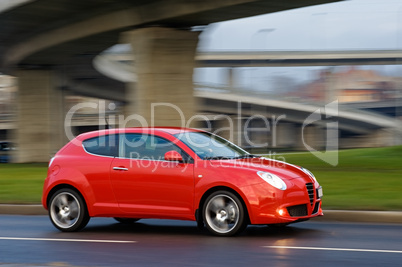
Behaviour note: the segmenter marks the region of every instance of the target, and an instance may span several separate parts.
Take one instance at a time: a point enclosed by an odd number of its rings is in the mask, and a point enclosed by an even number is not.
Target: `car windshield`
[[[251,157],[253,156],[239,147],[228,141],[216,135],[210,133],[204,132],[183,132],[175,135],[178,139],[184,143],[194,151],[200,158],[205,160],[218,159],[227,159],[244,158]]]

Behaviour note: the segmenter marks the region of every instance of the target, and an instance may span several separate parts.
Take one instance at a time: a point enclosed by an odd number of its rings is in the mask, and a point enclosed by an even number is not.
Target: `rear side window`
[[[88,139],[83,141],[83,146],[85,150],[89,153],[102,156],[108,156],[113,157],[117,156],[118,146],[118,136],[116,135],[103,135],[105,136],[100,136]]]
[[[132,159],[153,160],[164,160],[165,153],[172,150],[176,151],[181,154],[185,162],[190,162],[192,158],[188,155],[181,149],[170,141],[167,140],[161,137],[151,135],[132,133],[128,133],[120,135],[120,150],[119,157]]]

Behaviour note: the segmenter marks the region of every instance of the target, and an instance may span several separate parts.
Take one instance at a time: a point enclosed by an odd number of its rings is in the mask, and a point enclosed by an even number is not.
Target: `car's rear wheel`
[[[74,190],[67,188],[61,189],[55,192],[52,196],[49,203],[49,216],[51,220],[55,227],[62,231],[67,232],[71,232],[80,230],[86,226],[90,218],[84,201],[80,194]]]
[[[125,224],[132,224],[138,221],[139,220],[141,219],[137,218],[125,218],[115,217],[114,219],[119,222]]]
[[[220,236],[230,236],[234,235],[238,233],[244,229],[246,225],[246,219],[245,209],[242,203],[238,197],[234,194],[228,191],[217,191],[208,196],[203,206],[203,217],[205,224],[207,228],[212,234]]]

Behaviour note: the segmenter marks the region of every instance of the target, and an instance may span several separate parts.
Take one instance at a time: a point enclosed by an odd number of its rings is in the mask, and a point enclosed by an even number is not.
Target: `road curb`
[[[393,223],[402,224],[402,212],[396,211],[360,211],[338,210],[324,210],[324,216],[313,219],[319,221],[327,221],[350,222],[355,222],[376,223]]]
[[[315,221],[321,221],[354,222],[381,223],[393,223],[402,224],[402,212],[396,211],[356,211],[334,210],[324,210],[324,216],[319,217],[312,219]],[[0,204],[0,214],[7,215],[46,215],[49,213],[44,209],[42,205],[36,205],[34,204],[30,205],[8,204]]]
[[[48,214],[47,210],[44,209],[42,205],[35,205],[33,204],[29,205],[9,204],[0,204],[0,214],[9,215],[46,215]]]

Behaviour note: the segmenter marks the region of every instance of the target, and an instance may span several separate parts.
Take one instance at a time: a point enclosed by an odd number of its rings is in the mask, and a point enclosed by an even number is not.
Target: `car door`
[[[170,141],[158,136],[142,134],[128,133],[120,135],[119,148],[119,157],[114,159],[111,165],[111,182],[117,200],[122,211],[129,213],[141,218],[152,217],[181,218],[187,217],[189,218],[194,215],[193,204],[194,182],[193,171],[194,165],[191,161],[191,158],[181,149]],[[164,160],[164,154],[170,150],[175,150],[182,154],[185,160],[184,162],[176,162]]]
[[[117,207],[113,190],[110,185],[110,167],[118,152],[118,136],[114,134],[108,134],[90,138],[83,141],[82,146],[85,152],[81,154],[77,154],[73,157],[68,157],[67,155],[66,161],[68,161],[68,167],[64,168],[66,178],[72,179],[74,177],[78,178],[82,174],[91,187],[86,189],[92,192],[95,209],[102,212],[108,213],[108,209]]]

